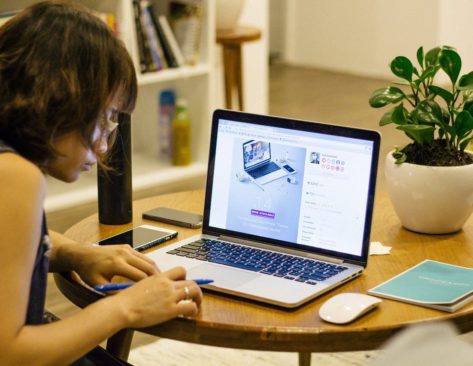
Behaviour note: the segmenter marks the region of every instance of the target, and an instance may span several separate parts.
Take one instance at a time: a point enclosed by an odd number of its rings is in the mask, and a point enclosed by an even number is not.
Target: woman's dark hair
[[[52,145],[54,139],[74,131],[78,131],[85,145],[94,149],[93,134],[97,124],[104,119],[105,111],[114,97],[119,96],[119,110],[129,113],[133,110],[137,94],[137,84],[135,71],[131,58],[123,45],[104,22],[93,15],[84,7],[69,1],[43,1],[27,8],[0,27],[0,138],[11,145],[22,155],[40,166],[44,165],[58,156]]]

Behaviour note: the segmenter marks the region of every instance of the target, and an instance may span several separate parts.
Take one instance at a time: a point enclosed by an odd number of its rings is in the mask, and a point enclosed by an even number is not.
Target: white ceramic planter
[[[385,173],[388,191],[395,210],[403,226],[410,230],[422,233],[433,234],[446,234],[460,230],[472,212],[473,208],[473,165],[453,167],[433,167],[404,163],[397,166],[391,152],[386,156]]]

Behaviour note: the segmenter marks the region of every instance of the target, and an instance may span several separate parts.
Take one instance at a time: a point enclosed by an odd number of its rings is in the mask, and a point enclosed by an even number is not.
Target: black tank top
[[[47,278],[49,266],[49,256],[51,249],[51,245],[47,230],[45,215],[43,212],[42,225],[42,230],[40,240],[37,251],[32,274],[27,311],[26,322],[25,324],[39,324],[43,323],[43,317],[45,305]],[[14,149],[1,140],[0,141],[0,153],[5,152],[11,152],[16,153]]]

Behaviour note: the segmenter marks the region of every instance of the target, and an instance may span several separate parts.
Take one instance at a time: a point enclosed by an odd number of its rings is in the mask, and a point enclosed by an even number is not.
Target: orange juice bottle
[[[176,105],[175,116],[172,122],[172,164],[180,166],[191,164],[191,122],[188,113],[186,100],[182,99],[178,99]]]

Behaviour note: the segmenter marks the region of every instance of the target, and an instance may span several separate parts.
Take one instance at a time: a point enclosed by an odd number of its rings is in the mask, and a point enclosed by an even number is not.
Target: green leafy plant
[[[413,141],[402,149],[397,148],[393,154],[397,163],[407,162],[424,165],[435,165],[439,166],[472,164],[473,160],[469,154],[465,153],[465,149],[473,138],[473,71],[460,76],[462,63],[459,54],[451,47],[444,46],[434,48],[425,53],[422,46],[417,51],[418,68],[407,57],[398,56],[393,59],[390,65],[392,73],[401,79],[396,85],[378,89],[373,92],[369,100],[370,107],[380,108],[390,105],[395,105],[380,118],[379,125],[395,124],[397,129],[401,130]],[[449,85],[444,87],[434,84],[436,75],[441,69],[448,76]]]

